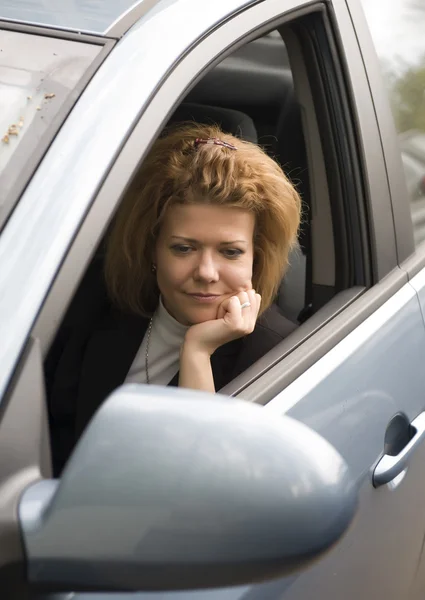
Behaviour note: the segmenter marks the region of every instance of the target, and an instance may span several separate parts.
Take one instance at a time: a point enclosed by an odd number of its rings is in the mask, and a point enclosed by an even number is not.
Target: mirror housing
[[[137,385],[126,385],[114,392],[98,411],[80,440],[60,480],[37,482],[25,491],[20,503],[19,514],[28,560],[28,576],[31,583],[59,590],[176,590],[218,587],[254,582],[285,575],[304,567],[333,545],[347,529],[355,512],[358,497],[345,462],[330,444],[306,426],[286,416],[277,417],[260,406],[236,399],[178,388]]]

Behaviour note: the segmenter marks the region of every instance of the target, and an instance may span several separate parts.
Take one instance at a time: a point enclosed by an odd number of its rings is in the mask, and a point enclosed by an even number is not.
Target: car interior
[[[289,266],[274,303],[281,313],[298,326],[303,324],[339,291],[335,283],[335,253],[329,195],[323,186],[316,198],[312,192],[310,167],[311,159],[318,148],[306,143],[304,114],[312,108],[302,104],[296,91],[297,87],[305,85],[305,75],[296,76],[297,67],[296,60],[291,60],[281,33],[276,30],[240,47],[205,74],[187,94],[168,120],[166,126],[187,121],[218,124],[224,131],[261,145],[281,166],[300,192],[303,203],[303,214],[299,237],[299,246],[291,253]],[[101,241],[56,331],[45,357],[45,370],[47,398],[51,381],[69,333],[76,324],[98,318],[107,302],[101,266],[103,245]],[[56,425],[51,421],[51,430]],[[291,45],[299,43],[293,39]],[[254,372],[254,365],[248,370]],[[71,418],[64,413],[63,418]]]
[[[311,309],[310,286],[307,282],[311,279],[311,246],[309,242],[309,185],[306,150],[301,119],[301,112],[295,96],[291,71],[285,45],[279,33],[275,31],[244,46],[207,73],[180,105],[169,120],[169,124],[191,120],[202,123],[217,123],[224,131],[260,145],[279,162],[302,196],[304,217],[299,237],[299,247],[290,257],[290,268],[282,282],[277,302],[283,313],[289,320],[298,323],[306,319]]]

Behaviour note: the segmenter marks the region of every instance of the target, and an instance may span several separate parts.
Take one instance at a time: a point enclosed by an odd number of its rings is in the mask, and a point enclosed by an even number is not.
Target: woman
[[[57,373],[65,373],[68,365],[72,365],[73,376],[56,376],[51,387],[50,402],[53,425],[64,398],[76,415],[75,433],[78,437],[98,407],[113,389],[125,382],[168,384],[214,392],[220,389],[267,352],[293,329],[292,324],[270,308],[287,265],[289,251],[296,242],[300,216],[300,198],[280,167],[257,146],[221,132],[217,127],[192,124],[173,129],[155,143],[121,205],[108,235],[104,268],[106,287],[111,304],[101,321],[83,331],[74,332]]]

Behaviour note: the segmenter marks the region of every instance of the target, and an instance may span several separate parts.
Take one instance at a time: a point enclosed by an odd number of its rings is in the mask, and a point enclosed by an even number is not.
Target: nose
[[[208,282],[209,283],[218,281],[219,278],[218,267],[214,259],[213,253],[207,250],[199,252],[199,258],[194,273],[194,279],[198,281]]]

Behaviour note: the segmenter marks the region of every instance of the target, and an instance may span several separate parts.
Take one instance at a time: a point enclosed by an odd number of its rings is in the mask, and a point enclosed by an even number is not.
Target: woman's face
[[[252,213],[244,209],[200,204],[174,205],[168,209],[161,227],[156,246],[154,260],[157,270],[157,280],[164,304],[170,314],[181,323],[189,325],[215,319],[219,305],[226,299],[238,292],[252,289],[253,249],[253,241],[255,218]]]

